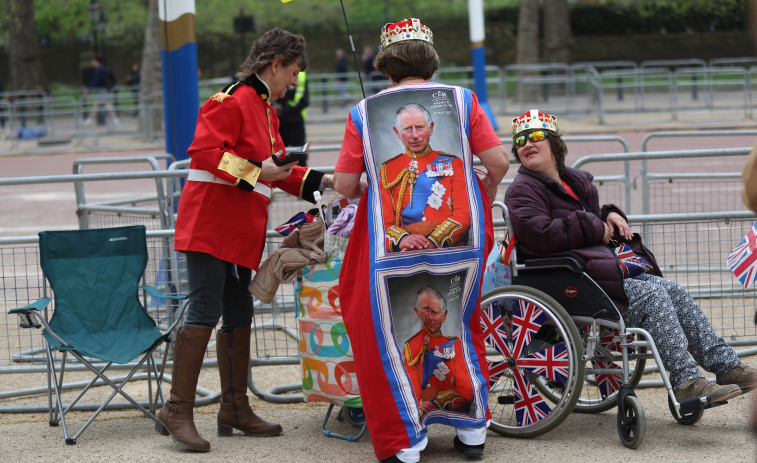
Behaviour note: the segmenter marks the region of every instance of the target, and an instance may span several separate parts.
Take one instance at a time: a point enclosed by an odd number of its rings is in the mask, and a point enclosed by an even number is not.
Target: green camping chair
[[[145,226],[128,226],[114,228],[68,231],[47,231],[39,233],[40,264],[54,295],[54,309],[48,322],[47,314],[50,298],[42,298],[26,307],[13,309],[9,313],[20,315],[23,328],[42,328],[47,356],[50,426],[62,425],[65,442],[71,446],[97,416],[118,393],[153,420],[157,421],[153,413],[163,402],[161,379],[167,356],[163,355],[162,369],[158,372],[153,354],[163,341],[170,345],[170,336],[181,319],[187,303],[181,303],[181,309],[165,333],[161,332],[140,301],[139,288],[154,298],[186,300],[186,296],[168,296],[151,287],[138,286],[148,261]],[[95,409],[94,413],[73,436],[69,436],[65,417],[93,385],[109,384],[114,390],[102,404],[79,404],[80,409]],[[63,379],[68,353],[96,375],[74,399],[66,405],[62,398]],[[150,411],[122,389],[130,379],[147,376],[149,400],[143,401]],[[126,376],[108,378],[105,373],[113,363],[134,365]],[[53,349],[61,353],[59,365],[53,355]],[[148,371],[134,376],[143,368]],[[53,390],[56,402],[53,406]]]

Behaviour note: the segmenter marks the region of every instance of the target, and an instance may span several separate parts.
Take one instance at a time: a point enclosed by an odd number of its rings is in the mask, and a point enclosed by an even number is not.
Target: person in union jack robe
[[[429,81],[439,68],[439,57],[433,47],[433,35],[430,28],[413,18],[383,26],[381,34],[381,48],[374,61],[376,69],[390,79],[392,86],[364,99],[350,110],[334,175],[335,189],[348,198],[361,198],[339,277],[342,314],[355,359],[355,370],[367,425],[375,455],[381,462],[417,463],[429,441],[428,426],[435,424],[455,427],[456,434],[451,446],[468,458],[483,457],[488,423],[488,366],[480,318],[481,283],[486,257],[494,245],[490,204],[509,165],[507,153],[474,92],[464,88]],[[413,380],[405,365],[404,343],[417,332],[417,316],[410,309],[416,296],[415,289],[425,286],[445,289],[445,297],[451,308],[444,330],[460,338],[453,345],[455,357],[465,364],[472,387],[471,399],[464,412],[443,408],[421,409],[417,393],[423,378]],[[474,168],[474,158],[480,160],[482,168]],[[367,189],[362,188],[363,175],[367,181]],[[433,148],[428,144],[433,131]]]
[[[406,342],[403,349],[405,365],[410,376],[422,415],[435,408],[468,413],[473,398],[473,387],[462,357],[462,345],[460,339],[454,336],[449,337],[442,335],[442,326],[447,317],[447,303],[443,295],[433,288],[426,286],[418,290],[414,310],[422,324],[422,329]]]

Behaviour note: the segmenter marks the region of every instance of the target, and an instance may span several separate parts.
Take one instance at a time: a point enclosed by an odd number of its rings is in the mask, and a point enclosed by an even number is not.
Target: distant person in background
[[[297,84],[289,86],[284,97],[275,101],[272,105],[275,110],[280,122],[279,132],[286,147],[294,147],[306,144],[306,135],[305,122],[307,114],[307,108],[309,104],[309,93],[307,79],[307,73],[304,71],[300,71],[297,77]],[[304,167],[307,167],[307,155],[298,164]]]
[[[375,72],[375,68],[373,64],[375,57],[375,53],[372,47],[366,46],[363,51],[362,57],[362,61],[366,77],[370,77],[371,73]]]
[[[335,72],[337,75],[337,89],[341,98],[340,105],[345,106],[348,102],[348,96],[346,86],[348,67],[348,61],[345,55],[344,50],[340,48],[336,50],[335,55],[336,60],[335,65]]]
[[[382,74],[376,71],[373,63],[376,55],[374,48],[367,46],[363,49],[362,62],[366,79],[372,82],[369,87],[372,93],[374,94],[381,90],[382,85],[377,83],[377,81],[386,80]]]
[[[131,91],[135,108],[133,115],[136,117],[139,114],[137,109],[139,102],[139,87],[141,78],[140,71],[140,67],[138,63],[133,63],[130,68],[130,70],[126,77],[125,84],[129,86]]]
[[[83,97],[85,97],[91,92],[95,94],[95,99],[90,114],[85,120],[84,125],[91,125],[93,118],[95,118],[98,109],[101,105],[105,107],[112,120],[114,125],[119,125],[120,121],[116,114],[112,101],[112,97],[111,90],[115,84],[115,80],[110,71],[105,65],[103,58],[99,56],[94,56],[91,61],[94,71],[91,81],[83,91]]]

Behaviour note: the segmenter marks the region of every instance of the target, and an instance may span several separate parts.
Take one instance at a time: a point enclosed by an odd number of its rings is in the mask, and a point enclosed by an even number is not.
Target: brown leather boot
[[[211,444],[200,436],[193,421],[193,412],[198,378],[209,339],[213,328],[203,326],[187,325],[177,332],[170,394],[170,398],[158,413],[159,422],[155,426],[156,431],[164,435],[170,435],[175,442],[190,450],[208,452]]]
[[[279,435],[282,431],[282,427],[278,424],[268,422],[257,416],[250,407],[247,395],[250,353],[250,326],[235,327],[232,333],[217,332],[217,341],[216,346],[222,393],[222,399],[220,409],[217,417],[218,427],[218,435],[224,437],[231,436],[235,428],[248,436],[263,437]]]

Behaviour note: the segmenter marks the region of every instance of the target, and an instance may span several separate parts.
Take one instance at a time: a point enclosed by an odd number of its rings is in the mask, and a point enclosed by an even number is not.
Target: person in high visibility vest
[[[306,144],[306,137],[305,122],[307,114],[307,107],[309,104],[309,95],[307,79],[307,75],[305,71],[300,71],[297,77],[297,85],[289,87],[284,97],[277,100],[273,104],[274,108],[279,118],[280,123],[279,132],[286,147],[294,147]],[[302,167],[307,166],[307,155],[298,162]]]

